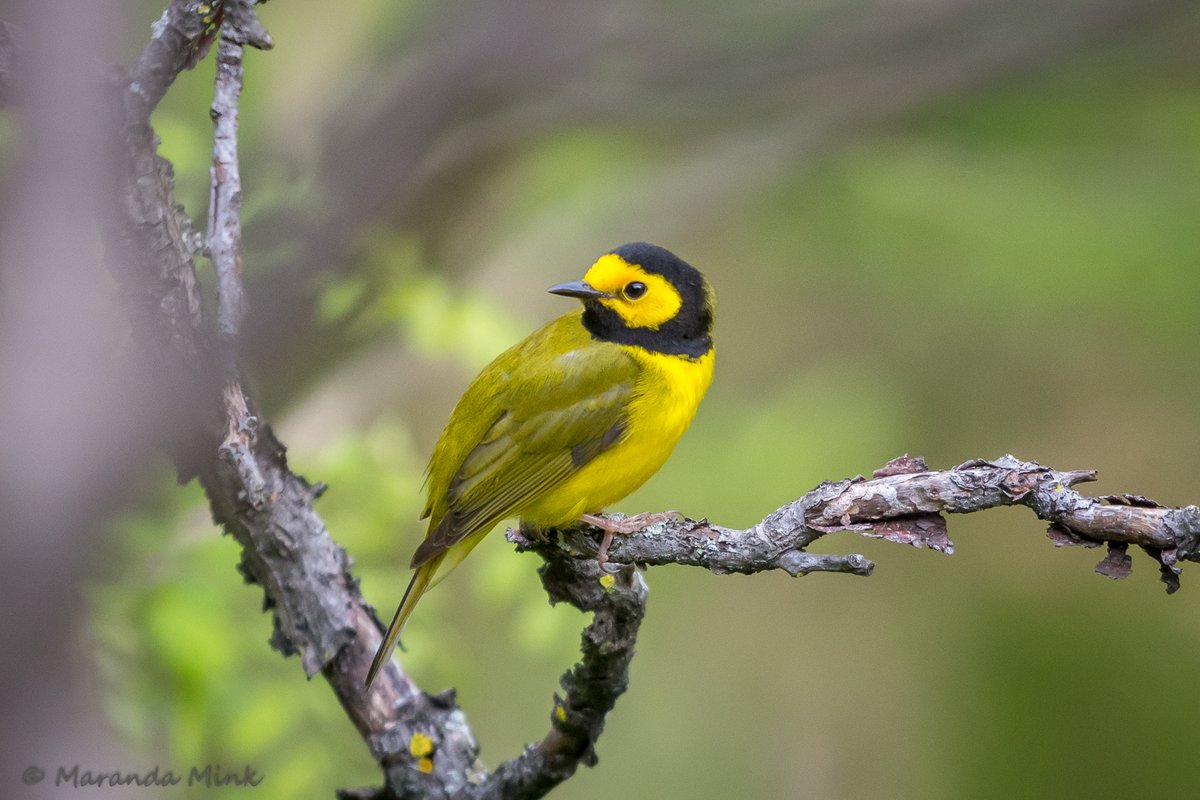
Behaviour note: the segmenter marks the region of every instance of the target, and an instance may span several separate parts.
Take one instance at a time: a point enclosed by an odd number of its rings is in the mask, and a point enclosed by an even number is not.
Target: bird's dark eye
[[[624,288],[623,293],[626,298],[630,300],[636,300],[642,297],[647,292],[647,286],[641,282],[634,281],[627,284]]]

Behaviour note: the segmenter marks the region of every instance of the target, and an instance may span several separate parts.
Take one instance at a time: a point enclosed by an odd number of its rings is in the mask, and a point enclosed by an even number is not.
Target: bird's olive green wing
[[[437,460],[462,442],[439,442],[430,466],[430,532],[413,557],[413,566],[419,566],[468,536],[491,527],[554,488],[620,439],[625,431],[627,409],[640,367],[619,346],[590,340],[582,330],[575,315],[569,315],[543,329],[493,362],[467,391],[442,438],[456,436],[456,428],[482,430],[453,472]],[[471,397],[474,392],[487,392],[486,397]]]

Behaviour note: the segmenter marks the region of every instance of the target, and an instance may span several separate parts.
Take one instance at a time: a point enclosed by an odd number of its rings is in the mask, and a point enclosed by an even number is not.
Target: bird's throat
[[[582,317],[583,325],[595,339],[640,347],[651,352],[697,359],[712,351],[711,337],[703,320],[678,317],[655,329],[628,326],[616,312],[598,303],[588,302]]]

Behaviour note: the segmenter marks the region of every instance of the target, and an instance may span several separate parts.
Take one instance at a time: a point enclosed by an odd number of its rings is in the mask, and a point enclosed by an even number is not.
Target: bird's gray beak
[[[558,284],[551,287],[547,290],[550,293],[563,296],[580,298],[585,300],[590,299],[610,298],[614,295],[597,290],[584,281],[580,280]]]

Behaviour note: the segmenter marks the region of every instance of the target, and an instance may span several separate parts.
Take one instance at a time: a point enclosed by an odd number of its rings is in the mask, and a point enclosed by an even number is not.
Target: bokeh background
[[[704,271],[718,290],[718,377],[692,428],[666,467],[621,510],[671,509],[743,527],[823,481],[870,471],[906,451],[941,467],[1009,452],[1063,469],[1098,468],[1094,493],[1137,492],[1174,506],[1198,501],[1200,224],[1200,7],[1161,0],[826,0],[822,2],[357,2],[290,0],[260,10],[277,48],[248,54],[241,129],[249,311],[243,347],[245,373],[299,472],[331,486],[317,508],[354,560],[367,598],[388,615],[402,594],[418,526],[423,463],[459,392],[491,356],[570,305],[543,287],[579,277],[597,255],[628,240],[662,243]],[[655,568],[630,689],[610,716],[595,769],[583,769],[555,797],[1063,798],[1176,795],[1186,783],[1186,745],[1200,730],[1190,679],[1200,667],[1193,568],[1184,568],[1182,592],[1168,599],[1151,560],[1135,553],[1133,577],[1116,584],[1091,573],[1103,551],[1055,550],[1028,510],[1000,509],[949,521],[958,552],[948,556],[839,533],[818,544],[826,552],[863,552],[878,562],[875,576],[714,576],[694,569]],[[267,647],[271,624],[258,589],[242,584],[236,544],[213,528],[198,488],[176,486],[170,464],[143,441],[115,473],[104,466],[113,437],[91,436],[63,448],[78,481],[105,480],[106,500],[79,512],[87,546],[10,560],[8,568],[57,582],[55,631],[16,629],[9,651],[53,638],[65,654],[35,678],[78,697],[90,748],[103,738],[101,769],[248,763],[266,777],[254,798],[330,797],[334,787],[376,783],[376,767],[327,688]],[[428,692],[454,686],[492,767],[544,734],[558,675],[574,661],[582,617],[547,605],[531,557],[520,557],[496,534],[419,608],[406,633],[405,667]],[[153,118],[183,203],[202,226],[207,202],[212,58],[179,80]],[[15,237],[39,162],[20,110],[0,109],[0,163],[6,230]],[[162,2],[108,3],[90,57],[128,64],[145,43]],[[85,265],[99,285],[79,301],[106,320],[93,367],[122,352],[120,311],[95,248]],[[2,296],[11,326],[29,304],[11,246]],[[49,764],[87,760],[70,738],[23,743]],[[96,396],[82,392],[62,412],[84,417]],[[57,481],[53,459],[30,481]],[[72,568],[42,577],[38,565],[62,562]],[[10,449],[9,471],[31,469]],[[10,369],[3,389],[28,383]]]

